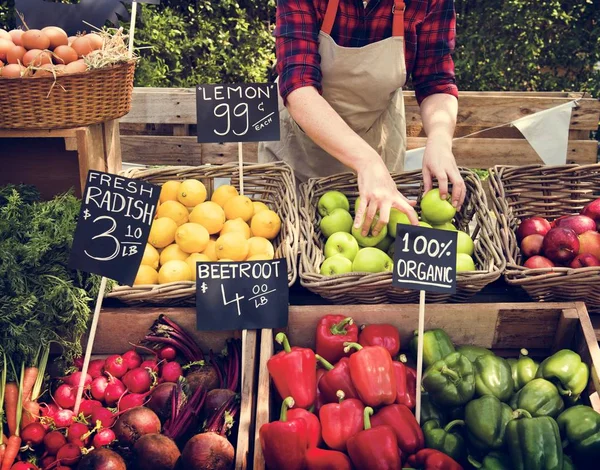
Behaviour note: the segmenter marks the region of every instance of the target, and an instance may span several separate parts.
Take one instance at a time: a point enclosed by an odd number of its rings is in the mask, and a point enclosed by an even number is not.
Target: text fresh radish
[[[66,384],[61,384],[56,390],[54,394],[54,400],[57,405],[62,408],[73,408],[75,404],[76,398],[76,388]]]
[[[140,367],[141,363],[142,363],[142,359],[138,353],[134,350],[130,350],[122,355],[123,360],[129,370],[136,369],[134,368]]]
[[[91,394],[94,399],[101,401],[105,399],[106,389],[108,385],[108,379],[104,376],[99,376],[92,381],[91,386]]]
[[[42,444],[44,440],[46,434],[46,430],[42,424],[36,422],[28,425],[21,431],[21,438],[23,443],[31,447],[36,447]]]
[[[93,439],[92,443],[95,448],[99,448],[101,447],[110,445],[116,438],[115,433],[111,429],[105,428],[97,432]]]
[[[108,357],[105,361],[104,367],[104,371],[113,376],[117,378],[120,378],[124,376],[128,369],[122,356],[118,355],[113,355]]]
[[[171,346],[166,346],[162,348],[161,348],[158,353],[159,358],[165,360],[172,361],[176,358],[177,354],[177,352],[175,348]]]
[[[179,378],[183,375],[183,371],[181,365],[177,362],[167,362],[162,366],[161,373],[161,377],[162,381],[167,382],[177,382]]]
[[[68,443],[65,437],[61,432],[57,431],[53,431],[45,435],[43,441],[45,450],[50,456],[55,456],[62,447]]]
[[[140,367],[134,369],[127,372],[123,378],[123,383],[129,392],[134,393],[144,393],[149,391],[152,385],[152,378],[148,370]]]

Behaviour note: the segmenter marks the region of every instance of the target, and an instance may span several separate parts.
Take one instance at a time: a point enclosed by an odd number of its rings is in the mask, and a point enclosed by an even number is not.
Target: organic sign
[[[289,293],[286,259],[277,259],[266,261],[226,262],[197,262],[196,302],[198,330],[226,330],[280,328],[287,326]]]
[[[160,187],[143,181],[126,178],[111,174],[91,170],[88,174],[68,267],[111,278],[125,285],[132,285],[141,262],[160,195]]]
[[[438,230],[417,226],[398,224],[394,256],[393,285],[399,287],[410,289],[452,294],[456,292],[456,273],[457,231]]]
[[[261,84],[198,85],[196,91],[197,125],[198,143],[233,142],[274,141],[280,140],[280,134],[277,85],[273,83]]]

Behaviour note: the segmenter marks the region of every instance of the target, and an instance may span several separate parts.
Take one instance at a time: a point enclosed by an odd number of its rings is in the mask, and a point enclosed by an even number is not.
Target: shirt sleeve
[[[289,94],[296,89],[308,86],[313,86],[322,94],[321,79],[320,56],[318,50],[319,23],[316,11],[312,0],[277,0],[276,27],[275,31],[276,43],[277,70],[279,77],[279,89],[285,104]]]
[[[417,34],[417,52],[413,74],[413,81],[416,97],[419,105],[427,96],[438,93],[445,93],[458,97],[458,90],[456,85],[454,63],[451,55],[454,51],[456,31],[456,16],[454,4],[454,0],[431,0],[429,10]]]

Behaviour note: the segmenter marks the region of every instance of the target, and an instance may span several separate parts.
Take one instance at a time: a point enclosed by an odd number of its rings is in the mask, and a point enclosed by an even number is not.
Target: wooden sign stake
[[[423,363],[423,350],[424,328],[425,306],[425,291],[421,289],[420,294],[419,310],[418,331],[417,365],[416,394],[416,405],[415,414],[417,422],[420,424],[421,398],[421,387]]]
[[[133,0],[132,5],[131,20],[129,34],[129,58],[133,58],[133,49],[134,41],[135,27],[137,12],[137,1]]]
[[[107,283],[107,278],[102,276],[99,291],[95,307],[91,326],[82,368],[80,381],[78,386],[76,400],[74,410],[74,416],[78,415],[84,389],[85,381],[92,352],[100,313]]]
[[[244,196],[243,168],[243,146],[242,142],[238,142],[238,156],[239,176],[240,194]],[[247,330],[243,328],[242,333],[242,355],[241,359],[242,363],[241,372],[241,378],[240,378],[242,385],[244,382],[244,368],[246,352],[247,336]]]

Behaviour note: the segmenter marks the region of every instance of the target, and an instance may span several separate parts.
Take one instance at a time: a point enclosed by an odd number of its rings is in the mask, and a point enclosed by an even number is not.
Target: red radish
[[[46,433],[46,429],[42,424],[38,423],[31,423],[21,430],[21,435],[22,443],[27,445],[31,447],[36,447],[42,444],[44,440]]]
[[[84,360],[84,358],[82,357],[78,357],[74,359],[73,366],[80,370],[83,368]],[[89,370],[89,366],[88,364],[88,368]]]
[[[69,466],[73,466],[77,464],[81,458],[81,450],[78,446],[73,444],[67,443],[59,450],[56,457],[61,465]]]
[[[105,400],[106,389],[108,385],[108,379],[104,376],[99,376],[92,381],[91,386],[91,394],[94,399],[99,400]]]
[[[123,354],[122,357],[128,369],[131,370],[141,366],[142,359],[136,351],[132,349]]]
[[[209,432],[195,435],[187,442],[182,453],[182,468],[190,469],[196,469],[229,470],[233,465],[235,452],[233,446],[225,437],[213,432]]]
[[[161,380],[168,382],[176,382],[183,374],[182,366],[178,363],[173,361],[174,362],[167,362],[162,366],[161,373]]]
[[[147,394],[133,393],[129,393],[121,398],[119,401],[118,406],[119,411],[121,412],[137,407],[143,406],[145,403]]]
[[[42,469],[46,469],[52,465],[56,460],[55,456],[49,455],[41,459],[40,464]]]
[[[14,464],[11,468],[11,470],[39,470],[38,467],[33,464],[29,462],[27,462],[22,461]]]
[[[104,371],[113,376],[117,378],[121,378],[128,370],[127,366],[124,361],[122,356],[118,355],[113,355],[108,357],[105,361],[104,367]]]
[[[57,405],[62,408],[73,408],[75,404],[76,398],[76,388],[66,384],[61,384],[56,390],[54,394],[54,400]]]
[[[79,382],[81,379],[82,372],[76,372],[68,376],[60,379],[66,384],[75,388],[79,387]],[[84,388],[88,388],[92,382],[92,378],[90,374],[86,374],[86,378],[84,384]]]
[[[98,407],[102,407],[102,403],[99,401],[95,400],[83,399],[80,406],[80,413],[83,413],[84,417],[89,417],[92,413],[93,409]]]
[[[167,382],[160,384],[153,389],[152,389],[149,402],[148,401],[147,407],[153,411],[162,419],[166,418],[166,415],[171,411],[167,409],[167,404],[169,401],[170,396],[173,389],[176,385],[175,383]]]
[[[120,443],[126,446],[134,445],[137,440],[142,436],[147,434],[160,433],[161,429],[161,423],[158,417],[153,411],[148,408],[142,407],[136,407],[125,412],[119,417],[115,425],[114,430],[116,436]]]
[[[120,380],[116,378],[111,376],[105,391],[105,395],[104,400],[108,406],[114,406],[118,401],[121,397],[127,391],[124,385]]]
[[[104,428],[97,432],[93,439],[92,444],[96,449],[101,447],[110,445],[116,438],[115,434],[110,428]]]
[[[123,379],[123,383],[129,392],[134,393],[144,393],[149,391],[152,385],[152,378],[149,371],[140,367],[131,370],[124,375]]]
[[[57,431],[53,431],[45,435],[43,442],[45,449],[48,455],[55,456],[62,447],[68,443],[65,437],[61,432]]]
[[[159,352],[158,353],[159,358],[165,360],[172,361],[176,358],[177,352],[175,348],[171,346],[166,346],[162,348],[161,348]]]
[[[82,440],[82,436],[84,436],[89,430],[85,424],[81,423],[74,423],[67,429],[67,440],[69,443],[77,445],[79,447],[84,447],[89,440],[89,436]]]
[[[74,413],[72,410],[66,409],[61,409],[53,417],[56,428],[60,428],[69,427],[73,423]]]
[[[147,360],[142,362],[140,366],[140,368],[144,368],[145,369],[147,368],[154,372],[158,372],[158,365],[157,360],[153,359],[151,360]]]
[[[108,409],[103,407],[98,407],[100,408],[95,408],[92,412],[91,419],[94,424],[96,421],[100,421],[103,427],[111,427],[113,424],[116,417],[115,414]]]
[[[88,374],[90,374],[93,379],[98,377],[102,375],[105,362],[105,361],[101,359],[98,359],[90,361],[88,368]]]
[[[103,448],[97,448],[84,456],[81,461],[78,467],[78,470],[126,470],[127,468],[124,460],[119,454],[109,449]]]

